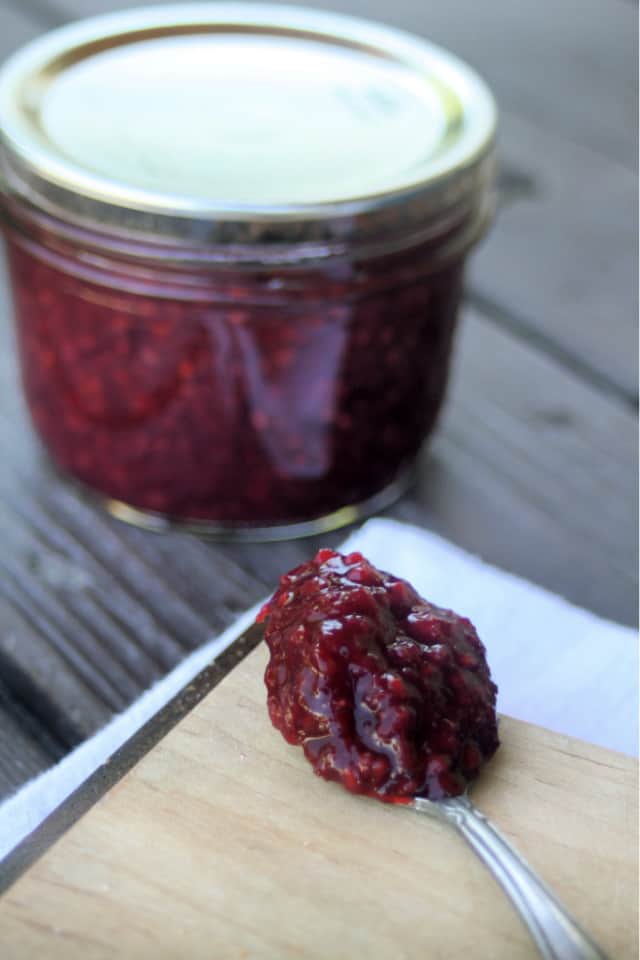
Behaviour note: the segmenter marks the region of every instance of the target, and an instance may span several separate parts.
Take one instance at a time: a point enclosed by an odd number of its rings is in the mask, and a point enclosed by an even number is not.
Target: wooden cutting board
[[[267,652],[262,644],[13,886],[0,902],[0,953],[3,958],[208,958],[313,958],[385,960],[456,958],[520,960],[538,955],[499,887],[451,828],[402,809],[355,797],[313,775],[300,750],[286,745],[268,721],[262,677]],[[487,813],[616,960],[637,957],[637,764],[630,759],[505,717],[501,726],[503,745],[473,794],[479,807]]]

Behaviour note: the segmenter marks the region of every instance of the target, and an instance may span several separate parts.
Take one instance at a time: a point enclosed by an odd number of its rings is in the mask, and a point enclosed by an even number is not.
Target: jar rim
[[[0,71],[0,168],[5,192],[61,219],[114,232],[211,243],[264,244],[275,246],[296,243],[331,246],[336,243],[366,244],[374,238],[420,232],[427,223],[441,219],[452,210],[476,205],[493,180],[496,109],[492,94],[473,70],[448,52],[410,34],[368,21],[322,11],[268,4],[206,3],[144,8],[92,18],[53,31],[11,56]],[[221,195],[150,189],[130,178],[98,172],[60,147],[60,130],[53,137],[43,107],[56,114],[48,95],[54,90],[59,109],[73,105],[73,84],[67,82],[74,68],[91,65],[115,51],[145,47],[156,38],[203,37],[270,37],[292,44],[309,42],[370,59],[375,67],[396,64],[417,82],[436,90],[445,120],[437,143],[422,165],[414,163],[410,171],[390,166],[390,178],[368,191],[332,198],[330,192],[319,195],[276,202],[240,202]],[[416,103],[407,119],[416,120]],[[364,169],[361,180],[366,188],[367,175]],[[67,85],[60,95],[60,79]]]

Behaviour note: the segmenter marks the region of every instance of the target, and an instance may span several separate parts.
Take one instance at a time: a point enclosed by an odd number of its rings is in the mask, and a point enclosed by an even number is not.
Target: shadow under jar
[[[310,532],[346,523],[389,502],[402,491],[423,440],[435,423],[445,389],[465,257],[482,232],[492,209],[494,110],[492,98],[477,76],[449,54],[406,34],[352,18],[288,7],[215,4],[142,10],[89,20],[54,32],[10,58],[0,75],[2,204],[24,386],[32,419],[51,457],[62,470],[102,496],[106,506],[123,519],[158,527],[177,520],[205,531],[253,539]]]

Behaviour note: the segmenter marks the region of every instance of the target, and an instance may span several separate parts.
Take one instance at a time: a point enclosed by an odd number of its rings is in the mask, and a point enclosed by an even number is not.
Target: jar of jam
[[[327,530],[390,503],[405,487],[421,444],[434,425],[444,395],[465,257],[484,230],[492,209],[495,118],[494,100],[479,77],[450,54],[408,34],[357,19],[287,6],[218,3],[148,8],[95,18],[54,31],[13,55],[0,72],[0,204],[13,292],[23,384],[32,420],[54,464],[122,518],[159,529],[173,522],[224,536],[263,539]]]

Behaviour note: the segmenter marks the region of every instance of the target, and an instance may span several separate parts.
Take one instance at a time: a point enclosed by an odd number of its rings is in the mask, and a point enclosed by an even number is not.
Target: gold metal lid
[[[101,229],[176,240],[194,238],[214,243],[367,243],[399,232],[413,233],[462,211],[481,207],[493,174],[494,100],[480,77],[449,53],[406,33],[351,17],[287,6],[235,3],[207,3],[145,8],[91,19],[54,31],[12,55],[0,72],[0,158],[7,194],[71,223],[100,225]]]

